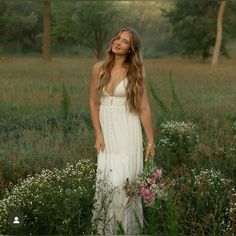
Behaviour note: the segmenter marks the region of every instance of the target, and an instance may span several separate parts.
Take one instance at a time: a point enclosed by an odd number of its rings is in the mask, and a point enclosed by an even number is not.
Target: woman
[[[106,57],[104,61],[98,62],[93,66],[92,77],[90,88],[90,112],[96,139],[95,147],[97,151],[97,165],[96,200],[95,209],[93,213],[93,222],[97,222],[97,229],[99,234],[117,234],[117,231],[121,225],[126,234],[133,234],[137,233],[137,220],[142,227],[142,208],[140,199],[127,207],[127,198],[123,188],[126,180],[132,181],[143,169],[143,142],[141,122],[145,131],[148,143],[146,148],[145,161],[151,156],[155,157],[153,129],[152,120],[145,82],[145,73],[141,58],[140,52],[141,42],[136,30],[126,27],[119,30],[112,39],[108,47]],[[102,199],[106,194],[101,192],[105,187],[99,189],[99,180],[107,178],[114,188],[113,195],[111,193],[109,206],[105,204]],[[103,217],[100,215],[104,213]],[[139,221],[135,215],[138,216]]]

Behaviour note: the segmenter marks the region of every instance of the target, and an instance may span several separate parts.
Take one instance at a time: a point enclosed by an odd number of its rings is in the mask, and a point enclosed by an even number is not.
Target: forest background
[[[158,199],[154,208],[144,208],[145,224],[140,234],[197,235],[232,235],[236,233],[236,195],[235,191],[236,171],[236,27],[236,1],[202,0],[111,1],[47,0],[0,0],[0,200],[0,234],[92,234],[91,213],[93,203],[96,156],[94,135],[89,112],[89,86],[93,64],[103,58],[109,38],[121,27],[126,26],[132,27],[139,32],[142,42],[142,54],[147,74],[147,86],[153,119],[156,150],[155,162],[163,171],[162,186],[168,186],[168,198]],[[24,212],[25,220],[21,228],[13,228],[9,220],[14,216],[13,212]],[[218,56],[213,64],[213,54]],[[144,149],[147,140],[144,138]]]
[[[197,1],[178,0],[141,1],[98,1],[54,0],[48,1],[32,0],[10,1],[0,0],[0,23],[1,27],[0,34],[0,53],[4,54],[21,54],[36,55],[42,53],[42,46],[43,34],[45,25],[43,21],[48,21],[44,13],[50,8],[48,12],[50,24],[52,51],[53,55],[76,55],[82,57],[90,57],[95,56],[99,58],[104,54],[105,47],[112,34],[119,28],[125,26],[129,26],[134,28],[139,32],[142,39],[142,53],[145,58],[156,58],[165,57],[182,54],[200,56],[206,58],[210,56],[215,43],[217,18],[219,7],[219,1],[215,0]],[[231,44],[235,39],[235,1],[229,0],[224,9],[222,52],[223,55],[229,55],[231,50]]]

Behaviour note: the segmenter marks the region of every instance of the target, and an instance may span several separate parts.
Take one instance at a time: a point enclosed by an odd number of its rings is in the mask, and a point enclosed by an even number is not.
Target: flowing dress
[[[123,188],[128,177],[131,182],[143,169],[143,139],[140,119],[139,115],[129,112],[126,103],[125,105],[126,99],[125,87],[127,84],[127,76],[115,88],[113,96],[109,95],[104,88],[100,101],[99,114],[99,118],[103,134],[105,145],[105,150],[98,153],[97,158],[97,174],[95,200],[93,215],[93,224],[99,234],[109,234],[107,235],[117,234],[119,229],[123,229],[123,234],[138,234],[143,226],[143,217],[141,200],[139,199],[132,203],[128,204],[128,199]]]

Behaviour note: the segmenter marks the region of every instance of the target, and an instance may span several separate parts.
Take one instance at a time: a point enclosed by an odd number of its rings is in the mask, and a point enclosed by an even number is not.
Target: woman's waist
[[[121,97],[107,96],[103,96],[105,97],[101,97],[100,102],[101,105],[108,106],[126,106],[126,97]]]

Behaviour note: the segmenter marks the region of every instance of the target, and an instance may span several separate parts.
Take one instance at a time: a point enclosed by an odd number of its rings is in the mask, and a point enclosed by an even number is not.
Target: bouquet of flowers
[[[136,179],[132,182],[130,182],[128,178],[126,179],[125,184],[123,189],[125,190],[127,197],[132,198],[141,197],[141,199],[143,199],[145,205],[148,206],[152,206],[157,198],[162,197],[165,195],[160,183],[160,180],[162,176],[162,169],[158,169],[152,157],[151,157],[146,161],[143,172],[138,175]]]

